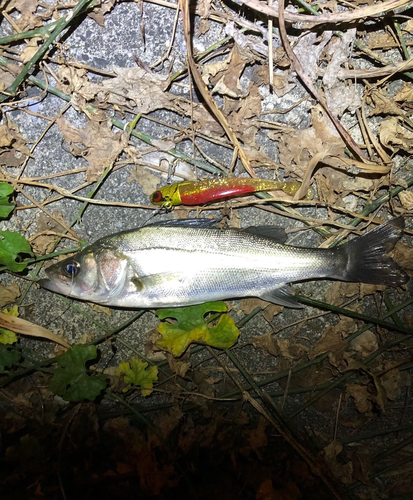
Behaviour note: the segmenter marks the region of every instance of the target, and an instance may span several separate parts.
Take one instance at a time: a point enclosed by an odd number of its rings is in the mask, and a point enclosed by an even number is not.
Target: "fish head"
[[[123,290],[127,281],[128,261],[126,257],[119,252],[112,249],[91,246],[82,251],[49,267],[46,271],[48,279],[40,279],[40,285],[44,288],[63,295],[94,302],[101,303],[113,302]]]
[[[182,204],[179,188],[183,183],[175,183],[177,184],[168,185],[161,188],[154,192],[150,197],[151,202],[156,205],[160,205],[166,208],[170,208],[173,206]]]

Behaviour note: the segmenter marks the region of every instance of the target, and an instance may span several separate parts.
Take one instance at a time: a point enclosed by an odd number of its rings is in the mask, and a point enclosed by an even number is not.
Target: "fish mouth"
[[[49,279],[42,279],[38,281],[38,283],[41,287],[46,289],[50,291],[62,294],[65,294],[65,291],[64,291],[53,281]]]

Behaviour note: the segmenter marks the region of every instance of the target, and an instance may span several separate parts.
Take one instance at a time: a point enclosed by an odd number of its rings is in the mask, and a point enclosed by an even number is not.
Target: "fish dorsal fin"
[[[246,232],[257,236],[269,238],[279,243],[284,243],[287,239],[287,235],[284,228],[268,225],[262,225],[260,226],[252,226],[242,229],[243,232]]]
[[[291,287],[287,285],[282,285],[278,287],[267,291],[260,295],[263,300],[291,308],[302,309],[304,306],[298,303],[294,298]]]
[[[211,227],[217,224],[221,219],[215,219],[199,218],[197,219],[179,219],[160,221],[149,224],[143,227],[156,227],[154,226],[163,227],[174,227],[197,228],[204,228]]]

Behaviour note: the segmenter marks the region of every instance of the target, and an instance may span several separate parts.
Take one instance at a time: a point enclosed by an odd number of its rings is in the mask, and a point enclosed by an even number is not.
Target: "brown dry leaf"
[[[59,65],[58,74],[58,80],[56,85],[57,89],[70,95],[77,94],[87,101],[91,100],[95,97],[94,87],[95,83],[90,91],[89,88],[90,82],[88,81],[87,70],[82,68],[76,68],[71,66],[67,66],[62,64],[63,65]]]
[[[384,412],[384,403],[382,395],[383,388],[378,385],[378,381],[374,380],[376,390],[376,394],[374,394],[369,390],[368,386],[356,384],[351,384],[347,387],[346,391],[348,396],[353,398],[356,407],[359,412],[366,415],[371,416],[373,408],[373,404],[377,404]]]
[[[348,485],[352,483],[353,465],[351,461],[344,463],[338,461],[337,456],[342,452],[343,448],[342,444],[336,440],[333,440],[328,446],[324,448],[324,452],[325,460],[334,476],[338,478],[343,483]]]
[[[255,496],[256,500],[275,500],[277,497],[277,493],[274,489],[273,484],[271,479],[265,479],[260,485]]]
[[[39,17],[34,15],[38,7],[38,3],[37,0],[12,0],[6,4],[6,12],[11,12],[14,10],[20,11],[21,15],[16,19],[14,21],[21,31],[26,31],[42,25],[41,20],[37,18]]]
[[[370,111],[369,116],[380,115],[378,114],[390,115],[403,116],[404,114],[403,112],[396,103],[394,99],[388,98],[384,93],[377,90],[373,90],[370,95],[374,106]],[[370,102],[367,103],[370,104]]]
[[[328,204],[334,205],[339,197],[335,192],[330,185],[330,180],[320,173],[316,177],[318,197],[320,201],[330,203]]]
[[[64,137],[71,148],[72,152],[75,156],[83,156],[88,161],[89,165],[86,176],[88,182],[93,182],[97,180],[107,167],[113,164],[113,163],[121,153],[126,145],[124,141],[122,133],[112,133],[110,122],[101,122],[89,121],[84,129],[79,129],[70,124],[63,116],[56,121]],[[83,144],[83,149],[76,144]]]
[[[49,330],[40,326],[18,317],[13,317],[0,312],[0,327],[13,331],[13,332],[28,336],[41,338],[50,340],[59,344],[67,348],[71,347],[69,343],[68,343],[63,339]]]
[[[155,191],[159,183],[159,178],[153,174],[146,168],[139,165],[135,165],[135,167],[130,176],[127,180],[128,183],[135,181],[141,185],[143,193],[149,196]]]
[[[25,64],[25,63],[29,62],[39,49],[39,42],[41,42],[41,37],[32,37],[34,38],[30,39],[25,48],[21,53],[19,57],[21,61]]]
[[[240,78],[244,70],[246,65],[253,62],[255,58],[250,51],[235,44],[231,52],[229,59],[229,63],[225,69],[224,73],[221,77],[221,72],[216,74],[219,78],[217,82],[212,81],[214,87],[211,92],[212,94],[216,93],[230,97],[237,98],[242,95],[242,91],[240,82]]]
[[[327,104],[330,109],[336,116],[341,117],[344,113],[347,110],[352,113],[356,110],[361,107],[361,98],[357,92],[356,87],[346,82],[340,81],[335,84],[334,87],[325,89],[325,95]]]
[[[4,91],[6,89],[10,86],[11,86],[15,79],[15,77],[9,72],[2,69],[0,69],[0,91]]]
[[[38,217],[36,224],[37,233],[30,239],[33,251],[35,255],[44,255],[53,251],[57,240],[59,236],[55,234],[47,234],[50,233],[57,233],[61,234],[65,232],[66,223],[61,212],[57,211],[52,212],[54,219],[42,212]],[[57,223],[61,220],[62,224]]]
[[[9,285],[1,285],[0,283],[0,308],[1,308],[7,305],[14,303],[15,301],[21,294],[19,286],[15,283],[13,283]]]
[[[273,356],[278,356],[279,352],[274,339],[270,332],[254,337],[251,341],[252,345],[256,348],[262,349],[263,353],[268,353]]]
[[[378,349],[378,341],[376,336],[374,332],[367,330],[350,342],[351,348],[360,354],[363,359],[368,356]]]
[[[266,430],[268,423],[266,419],[260,416],[257,427],[254,429],[246,429],[245,436],[252,449],[258,454],[260,449],[266,446],[268,442],[268,438]]]
[[[394,152],[401,150],[405,151],[409,153],[413,153],[413,132],[411,132],[402,126],[402,120],[398,117],[391,117],[382,121],[379,128],[379,137],[382,144]]]
[[[88,303],[88,304],[91,308],[94,311],[98,313],[102,313],[110,317],[112,316],[112,309],[108,307],[102,306],[101,305],[89,302]]]
[[[197,12],[201,18],[198,26],[197,33],[198,36],[202,35],[208,32],[210,28],[208,19],[211,6],[211,0],[200,0],[197,4]]]
[[[0,165],[8,167],[13,167],[20,166],[26,158],[26,156],[31,156],[29,149],[26,146],[26,139],[20,134],[18,126],[11,121],[10,119],[6,118],[6,122],[0,126]]]
[[[262,96],[256,86],[250,82],[246,97],[235,100],[227,97],[224,100],[224,106],[223,111],[226,115],[229,123],[241,141],[251,150],[260,150],[260,146],[256,141],[256,136],[259,129],[255,118],[260,115],[261,111]],[[265,155],[267,159],[270,163],[274,163],[271,159],[267,157],[262,150],[260,155]]]
[[[329,287],[325,295],[325,299],[327,303],[334,305],[341,305],[346,299],[354,296],[359,294],[359,289],[360,285],[356,283],[342,282],[336,281]]]
[[[395,261],[408,275],[408,276],[413,277],[413,247],[402,242],[398,242],[393,252],[392,251],[392,256]]]
[[[413,85],[410,83],[405,83],[402,89],[395,95],[394,100],[398,102],[409,103],[413,103]]]
[[[116,3],[116,0],[95,0],[94,4],[95,6],[92,11],[88,13],[88,16],[93,19],[101,26],[105,26],[104,21],[104,15],[108,12],[110,12]]]
[[[181,99],[164,91],[168,83],[168,77],[158,74],[150,73],[139,67],[132,68],[115,68],[116,77],[105,80],[102,84],[89,84],[88,89],[94,91],[98,100],[102,102],[108,102],[120,106],[137,107],[137,111],[141,113],[146,114],[159,109],[169,109],[173,111],[179,111],[178,103]]]
[[[389,33],[373,32],[369,34],[368,41],[368,47],[373,50],[378,49],[386,48],[390,48],[394,46],[394,37]]]
[[[269,322],[271,322],[275,316],[282,312],[284,308],[282,306],[270,303],[267,302],[261,299],[255,298],[249,298],[247,299],[243,299],[240,304],[240,309],[246,314],[250,314],[256,307],[260,307],[263,311],[263,315],[265,319]],[[234,228],[236,226],[230,225]]]
[[[411,191],[403,191],[398,194],[398,195],[402,205],[404,209],[409,210],[413,210],[413,192]]]
[[[397,400],[400,396],[402,387],[411,387],[411,377],[409,373],[403,372],[396,368],[391,368],[395,364],[393,361],[389,361],[385,360],[384,365],[385,372],[380,378],[380,383],[385,392],[386,396],[389,400],[393,401]]]
[[[175,405],[170,408],[169,412],[162,412],[160,416],[155,419],[154,423],[157,429],[161,434],[164,439],[168,438],[173,430],[177,428],[184,415],[179,406]],[[158,440],[159,445],[160,444]]]
[[[334,326],[328,326],[324,331],[320,340],[317,341],[308,356],[310,360],[314,359],[317,356],[326,352],[332,353],[334,355],[342,353],[349,347],[344,339],[348,335],[354,332],[356,328],[356,322],[352,318],[342,317],[341,318],[338,324]]]
[[[300,359],[308,353],[309,349],[301,344],[289,342],[291,341],[287,339],[276,339],[276,344],[279,350],[280,355],[285,359],[289,361],[296,361]]]
[[[362,298],[366,296],[373,295],[378,292],[384,292],[386,289],[386,285],[378,285],[361,283],[360,286],[360,298]]]
[[[313,157],[321,151],[325,151],[334,156],[342,156],[344,153],[344,143],[335,130],[328,124],[327,119],[320,107],[317,106],[311,109],[311,126],[305,130],[287,129],[282,131],[282,133],[273,131],[268,132],[268,137],[278,142],[279,152],[279,161],[285,170],[284,175],[288,177],[297,177],[302,178],[307,169],[307,165]],[[332,174],[336,170],[328,168],[322,168],[323,175],[331,181],[333,177]],[[342,181],[337,185],[341,187]],[[347,174],[339,172],[344,176]],[[334,189],[337,187],[332,185]]]
[[[184,378],[191,366],[190,356],[190,352],[188,350],[184,355],[179,358],[175,357],[169,353],[166,353],[166,356],[170,369],[179,376]]]

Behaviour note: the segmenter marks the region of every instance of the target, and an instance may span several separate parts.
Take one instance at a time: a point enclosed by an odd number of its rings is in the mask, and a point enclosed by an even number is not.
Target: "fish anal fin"
[[[285,284],[271,290],[269,290],[259,295],[263,300],[287,307],[291,308],[302,309],[304,306],[298,303],[294,298],[291,287]]]

